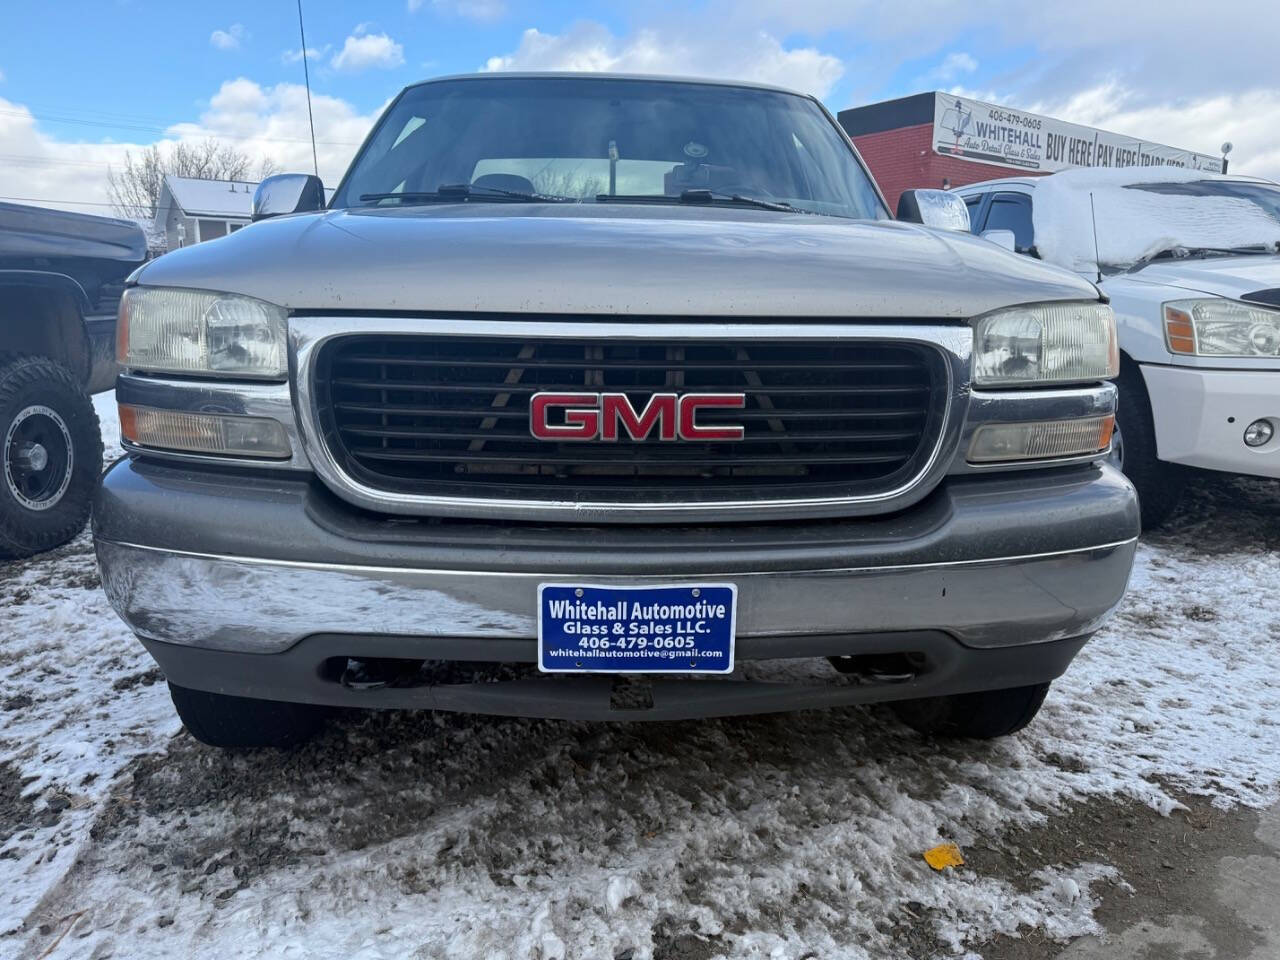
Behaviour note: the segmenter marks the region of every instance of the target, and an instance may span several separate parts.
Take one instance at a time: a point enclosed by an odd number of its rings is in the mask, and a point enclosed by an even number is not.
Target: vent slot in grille
[[[896,489],[920,472],[938,438],[947,382],[941,353],[921,345],[878,341],[679,341],[383,335],[349,335],[325,343],[316,362],[314,387],[321,433],[340,467],[362,484],[392,493],[623,503],[704,502],[871,495]],[[732,441],[661,441],[654,433],[642,441],[576,442],[538,440],[529,433],[530,399],[538,392],[585,393],[621,392],[640,411],[654,393],[742,393],[743,409],[703,408],[697,415],[701,426],[743,425],[743,439]]]

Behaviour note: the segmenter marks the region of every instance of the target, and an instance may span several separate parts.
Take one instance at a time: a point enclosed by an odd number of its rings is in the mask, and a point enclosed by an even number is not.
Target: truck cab
[[[1007,178],[957,188],[970,211],[971,230],[1021,254],[1057,263],[1096,281],[1115,311],[1121,356],[1120,392],[1114,456],[1140,492],[1144,525],[1160,525],[1175,508],[1190,468],[1280,478],[1280,185],[1263,179],[1160,168],[1057,173],[1044,178]]]
[[[112,388],[116,376],[115,347],[116,313],[127,276],[146,260],[146,237],[135,222],[0,202],[0,440],[0,560],[20,557],[61,545],[82,529],[88,516],[93,488],[101,468],[102,448],[97,419],[88,395]]]

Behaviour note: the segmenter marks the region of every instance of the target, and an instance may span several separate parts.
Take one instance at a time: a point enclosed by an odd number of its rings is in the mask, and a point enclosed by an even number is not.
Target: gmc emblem
[[[530,432],[536,439],[552,441],[594,441],[617,442],[624,433],[632,440],[641,441],[655,434],[660,441],[733,441],[743,439],[744,427],[738,424],[699,425],[698,410],[708,408],[742,409],[745,405],[745,395],[740,393],[655,393],[638,412],[625,393],[560,393],[544,392],[533,395],[530,407]]]

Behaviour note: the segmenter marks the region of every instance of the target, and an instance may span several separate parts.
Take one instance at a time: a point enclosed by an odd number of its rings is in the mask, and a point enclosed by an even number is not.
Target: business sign
[[[935,94],[933,150],[940,155],[1046,173],[1076,168],[1175,167],[1222,173],[1222,159],[1124,136],[1031,113],[942,93]]]

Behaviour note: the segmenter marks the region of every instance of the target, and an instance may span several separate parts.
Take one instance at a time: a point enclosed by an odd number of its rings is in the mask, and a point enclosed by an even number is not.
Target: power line
[[[16,154],[0,154],[0,161],[17,165],[59,164],[99,168],[110,166],[109,161],[93,161],[32,155]]]
[[[60,123],[102,128],[131,130],[139,132],[158,133],[173,138],[178,138],[189,135],[201,135],[225,140],[245,142],[256,141],[272,143],[312,143],[309,138],[272,137],[262,136],[243,136],[202,129],[196,134],[173,133],[173,123],[167,126],[104,120],[96,120],[72,116],[57,116],[52,114],[0,109],[0,115],[22,118],[31,118],[50,123]],[[356,142],[338,141],[315,141],[324,145],[354,147],[360,144]]]
[[[5,196],[0,196],[0,201],[20,202],[29,203],[100,206],[115,207],[115,204],[107,201],[91,201],[25,197]]]

